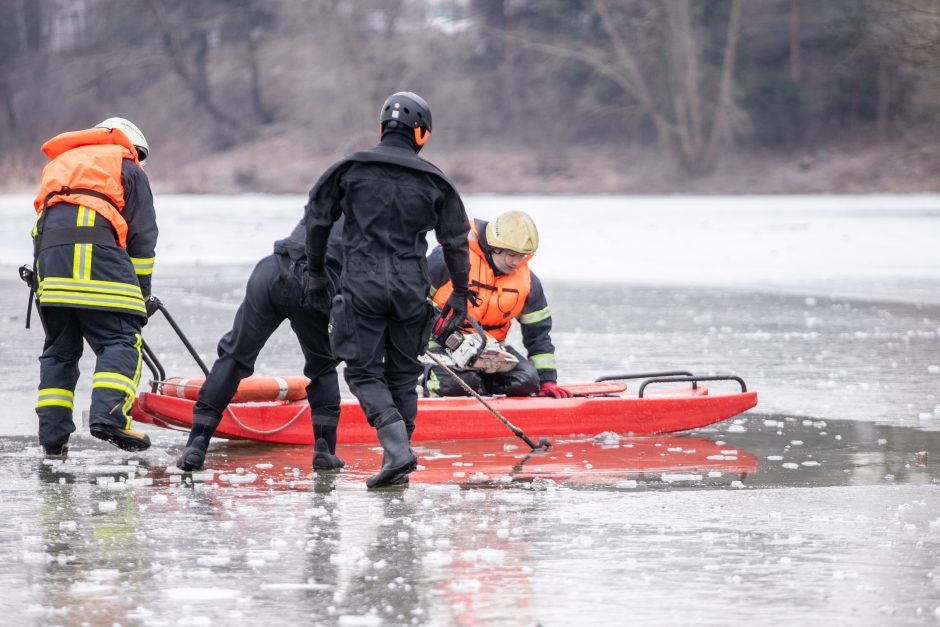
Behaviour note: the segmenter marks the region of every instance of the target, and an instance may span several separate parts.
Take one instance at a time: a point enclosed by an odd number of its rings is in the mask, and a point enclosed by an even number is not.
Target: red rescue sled
[[[598,381],[607,381],[644,378],[636,393],[627,393],[623,384],[597,383],[573,386],[581,396],[564,399],[537,397],[513,398],[497,397],[487,398],[487,402],[508,420],[531,437],[592,435],[608,431],[621,434],[646,435],[679,432],[706,426],[740,414],[757,405],[757,392],[747,390],[743,380],[733,375],[696,376],[684,371],[635,375],[612,375]],[[228,407],[216,432],[217,437],[287,444],[313,444],[312,431],[307,401],[268,401],[233,403]],[[415,441],[466,440],[506,438],[508,429],[475,398],[419,398]],[[153,391],[140,394],[132,412],[134,420],[162,427],[188,430],[191,426],[193,400],[162,393],[156,383]],[[356,399],[342,401],[338,440],[345,444],[370,444],[376,441],[375,430],[369,426]],[[712,394],[698,383],[705,381],[737,381],[741,389],[732,393]],[[655,383],[656,392],[646,392],[645,387]]]

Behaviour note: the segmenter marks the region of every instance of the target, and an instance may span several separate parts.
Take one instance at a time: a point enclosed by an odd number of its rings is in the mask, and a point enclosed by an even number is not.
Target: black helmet
[[[382,107],[380,114],[380,125],[383,132],[385,128],[413,128],[415,140],[419,148],[424,145],[431,130],[432,124],[431,111],[426,101],[413,92],[397,92],[387,98]]]

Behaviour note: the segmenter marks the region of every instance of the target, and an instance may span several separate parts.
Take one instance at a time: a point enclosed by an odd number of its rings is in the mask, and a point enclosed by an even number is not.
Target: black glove
[[[151,295],[145,298],[145,305],[146,313],[148,318],[155,314],[159,309],[159,307],[162,303],[154,296]]]
[[[333,297],[333,289],[331,281],[324,271],[312,271],[308,269],[304,276],[303,295],[302,304],[309,305],[316,309],[323,311],[329,311]]]
[[[434,334],[442,343],[453,333],[460,328],[466,319],[467,309],[467,301],[466,294],[453,293],[443,307],[440,317],[434,327]]]

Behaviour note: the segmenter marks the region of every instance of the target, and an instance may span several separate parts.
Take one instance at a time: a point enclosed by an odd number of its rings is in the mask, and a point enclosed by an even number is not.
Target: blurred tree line
[[[483,144],[493,151],[530,150],[545,155],[574,146],[647,151],[667,167],[689,178],[708,174],[728,151],[767,150],[792,151],[849,134],[883,141],[901,137],[936,150],[940,117],[940,0],[274,0],[0,0],[0,178],[35,177],[40,142],[63,130],[84,127],[103,117],[120,114],[137,122],[154,143],[154,152],[174,155],[151,166],[171,178],[179,168],[241,150],[264,151],[268,167],[289,169],[285,162],[313,156],[332,157],[374,141],[377,110],[384,96],[400,88],[419,92],[431,102],[439,146],[450,151]],[[242,172],[246,188],[257,182],[253,171]]]

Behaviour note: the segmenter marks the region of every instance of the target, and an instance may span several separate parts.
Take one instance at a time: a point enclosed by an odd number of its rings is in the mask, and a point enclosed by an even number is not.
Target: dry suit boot
[[[202,470],[204,466],[210,440],[215,430],[215,426],[206,425],[198,422],[194,422],[187,443],[185,450],[177,461],[177,467],[184,471],[195,471]]]
[[[116,426],[109,424],[92,424],[90,428],[91,435],[96,438],[106,441],[124,450],[134,452],[146,450],[150,447],[151,443],[149,436],[143,433],[129,429],[122,429]]]
[[[343,460],[330,451],[329,444],[325,438],[318,438],[315,444],[312,465],[315,470],[337,470],[342,468],[346,465]]]
[[[48,458],[59,458],[63,459],[67,457],[69,447],[68,443],[63,443],[61,444],[43,445],[44,455]]]
[[[417,459],[409,447],[408,433],[404,421],[399,420],[377,429],[377,437],[384,450],[383,464],[379,472],[367,480],[367,487],[371,489],[391,485],[401,485],[410,473],[417,468]]]
[[[410,485],[410,482],[408,474],[403,474],[393,480],[387,485],[392,486]],[[409,445],[412,438],[412,435],[415,429],[415,425],[406,423],[406,428],[409,441]],[[383,465],[385,464],[385,460],[387,455],[383,452]]]

